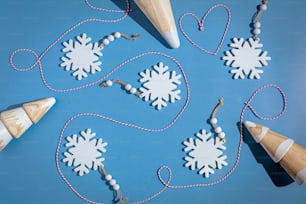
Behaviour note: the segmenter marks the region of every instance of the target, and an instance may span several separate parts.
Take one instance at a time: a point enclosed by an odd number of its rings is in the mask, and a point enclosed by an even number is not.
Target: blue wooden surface
[[[274,83],[280,86],[286,93],[288,101],[288,110],[280,119],[273,121],[262,121],[256,118],[248,111],[245,118],[268,126],[274,130],[290,137],[300,144],[306,147],[305,130],[306,101],[305,68],[305,40],[306,2],[301,0],[289,1],[271,1],[261,20],[262,26],[261,41],[272,58],[260,80],[233,80],[221,58],[232,37],[250,37],[250,21],[260,1],[188,1],[188,6],[185,1],[173,0],[172,4],[176,21],[183,12],[192,12],[201,17],[208,8],[217,3],[224,3],[231,9],[232,17],[228,33],[219,53],[215,56],[208,55],[191,46],[179,31],[181,47],[174,50],[168,49],[161,38],[132,3],[133,13],[123,21],[116,23],[87,23],[72,31],[50,50],[41,61],[46,79],[51,86],[57,89],[64,89],[91,82],[98,79],[124,60],[144,52],[159,51],[176,58],[184,68],[190,85],[191,93],[190,103],[181,118],[171,128],[159,133],[152,133],[121,126],[98,118],[84,117],[73,121],[63,135],[67,136],[89,127],[108,143],[105,165],[108,170],[118,181],[125,196],[129,196],[129,202],[139,201],[159,191],[162,186],[156,175],[157,169],[163,165],[169,166],[173,171],[172,185],[183,185],[199,183],[210,183],[223,177],[232,167],[236,158],[239,135],[237,124],[244,103],[256,88],[269,83]],[[182,84],[182,100],[159,112],[154,110],[148,103],[126,94],[116,86],[103,90],[96,86],[69,93],[56,93],[46,88],[42,83],[37,66],[29,72],[18,72],[12,69],[9,63],[10,53],[19,48],[29,48],[40,54],[57,38],[73,25],[87,18],[113,19],[121,15],[90,10],[82,0],[23,1],[19,0],[7,1],[2,0],[0,10],[0,92],[2,93],[0,111],[10,106],[40,98],[52,96],[57,97],[57,104],[38,124],[30,128],[21,139],[12,141],[0,155],[0,204],[27,203],[85,203],[70,190],[57,173],[55,162],[55,151],[61,130],[68,119],[77,113],[88,112],[101,114],[121,121],[135,124],[150,128],[161,128],[171,121],[182,106],[186,96],[186,90]],[[224,182],[215,186],[186,189],[168,189],[150,203],[305,203],[305,186],[299,186],[294,183],[286,183],[280,179],[285,174],[278,175],[278,167],[271,164],[271,160],[247,137],[241,151],[241,160],[235,172]],[[203,128],[211,128],[206,122],[219,97],[225,98],[225,104],[218,113],[219,123],[227,134],[226,152],[229,165],[207,179],[184,167],[182,142]],[[59,66],[62,46],[60,43],[80,34],[85,33],[97,41],[102,37],[117,30],[129,34],[140,33],[141,37],[135,42],[119,40],[103,50],[102,72],[89,77],[81,82],[75,80]],[[77,177],[71,168],[61,163],[61,167],[65,175],[78,191],[90,199],[98,202],[111,203],[112,193],[96,171],[82,177]],[[186,19],[186,29],[198,43],[212,49],[216,44],[224,25],[226,16],[224,11],[218,9],[207,18],[206,33],[199,33],[194,20]],[[111,78],[121,78],[139,87],[138,73],[160,61],[165,63],[178,72],[178,68],[169,60],[159,56],[147,56],[127,65],[114,74]],[[282,99],[276,91],[269,89],[262,93],[254,100],[253,105],[262,115],[273,116],[281,110]],[[30,54],[20,53],[14,60],[19,66],[28,66],[36,60]],[[117,9],[120,1],[94,0],[93,4],[99,7]],[[63,146],[60,150],[60,160],[65,149]]]

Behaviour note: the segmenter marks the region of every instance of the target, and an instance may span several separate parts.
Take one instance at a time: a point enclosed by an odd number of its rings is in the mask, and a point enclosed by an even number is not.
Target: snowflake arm
[[[171,77],[170,78],[172,83],[178,84],[182,84],[181,83],[180,79],[181,77],[180,73],[178,76],[176,73],[176,71],[172,71],[171,73]]]
[[[78,79],[76,80],[80,80],[87,77],[88,76],[86,70],[85,70],[82,68],[77,68],[79,69],[75,69],[75,70],[72,74],[72,76],[76,77]]]
[[[72,166],[73,164],[74,158],[72,154],[68,152],[64,152],[64,156],[66,157],[62,160],[65,164],[66,162],[68,166]]]
[[[232,41],[233,43],[230,44],[230,47],[234,48],[239,49],[243,48],[244,42],[244,38],[233,38]]]
[[[74,44],[72,39],[68,40],[67,42],[63,42],[64,49],[63,47],[62,51],[65,52],[69,52],[73,51],[74,47]]]
[[[198,173],[202,175],[205,175],[203,176],[207,178],[211,175],[209,174],[214,174],[215,172],[212,167],[211,167],[208,165],[204,165],[199,171]]]
[[[250,38],[246,41],[251,45],[249,46],[255,49],[262,48],[263,46],[263,44],[259,43],[259,39]]]
[[[97,143],[95,145],[96,148],[103,153],[107,152],[106,151],[105,147],[109,144],[105,142],[103,144],[103,141],[100,137],[97,141]]]
[[[66,147],[75,146],[76,146],[78,142],[77,139],[77,135],[75,134],[73,134],[72,137],[68,137],[65,139],[69,142],[65,144]]]
[[[182,92],[179,90],[177,90],[169,93],[170,101],[172,103],[173,103],[177,100],[180,100],[182,98],[178,95]]]
[[[87,45],[91,40],[91,38],[89,37],[87,37],[86,33],[84,33],[80,36],[78,36],[75,38],[79,41],[77,42],[76,43],[76,44],[85,45]]]
[[[196,148],[195,142],[193,138],[188,138],[188,140],[183,142],[183,143],[185,146],[185,148],[183,150],[186,152],[192,150]]]
[[[88,141],[92,138],[96,136],[96,133],[92,133],[91,129],[89,128],[84,131],[80,131],[82,132],[80,133],[86,141]]]
[[[235,79],[240,79],[238,78],[243,79],[245,78],[245,74],[243,70],[244,69],[236,68],[238,69],[233,69],[229,72],[233,74],[234,74],[233,77]]]
[[[225,160],[228,158],[226,157],[228,156],[224,155],[220,157],[216,160],[216,165],[218,169],[222,169],[223,166],[227,166],[228,164]]]
[[[161,107],[166,107],[167,105],[167,103],[162,99],[164,98],[159,97],[157,98],[156,99],[156,100],[152,102],[152,106],[155,106],[157,110],[161,110],[163,108]],[[152,97],[151,98],[152,100]]]
[[[191,170],[195,170],[196,168],[196,161],[197,163],[196,158],[188,157],[183,158],[185,159],[186,163],[185,162],[184,166],[190,168]]]
[[[150,100],[150,94],[149,90],[142,87],[140,87],[139,90],[141,92],[140,97],[143,98],[144,101],[146,101]]]
[[[151,78],[151,74],[150,70],[146,69],[144,72],[140,72],[139,74],[141,77],[139,81],[142,82],[146,82],[150,80]]]
[[[85,174],[89,173],[89,171],[88,167],[84,164],[80,164],[80,165],[73,169],[74,171],[78,173],[79,176],[83,176]]]
[[[158,65],[154,65],[153,68],[156,72],[158,75],[163,75],[161,74],[169,73],[165,71],[167,71],[169,67],[168,66],[164,66],[162,62],[161,61]]]

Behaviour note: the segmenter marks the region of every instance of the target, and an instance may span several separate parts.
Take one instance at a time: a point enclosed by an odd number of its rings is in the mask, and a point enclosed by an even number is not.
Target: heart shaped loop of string
[[[184,37],[194,46],[203,52],[204,52],[211,55],[217,55],[222,45],[228,30],[230,24],[231,14],[229,7],[223,4],[217,4],[208,9],[201,19],[195,14],[193,13],[184,13],[179,19],[179,27]],[[220,40],[219,41],[217,47],[213,50],[207,50],[209,49],[203,47],[197,43],[193,40],[191,38],[187,33],[184,28],[183,25],[183,20],[186,16],[190,16],[192,17],[196,20],[199,32],[203,32],[206,30],[205,26],[205,22],[210,13],[217,8],[224,8],[227,14],[227,18],[223,33]]]

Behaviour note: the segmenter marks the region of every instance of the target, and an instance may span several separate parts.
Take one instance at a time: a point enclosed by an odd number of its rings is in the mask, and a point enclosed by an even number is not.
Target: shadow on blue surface
[[[152,24],[141,11],[134,2],[135,1],[130,1],[132,10],[129,14],[130,17],[143,28],[149,33],[157,40],[167,48],[170,48],[166,41],[163,38],[155,28]],[[113,3],[123,10],[126,10],[126,5],[125,1],[112,0]]]
[[[288,185],[295,181],[293,181],[293,180],[280,165],[280,164],[274,162],[269,156],[266,152],[261,146],[260,144],[256,143],[246,128],[244,126],[243,131],[243,136],[244,136],[243,140],[248,146],[255,158],[258,163],[262,164],[262,165],[267,173],[274,184],[275,186],[280,187]],[[240,123],[238,121],[237,125],[239,130],[240,126],[239,128]]]

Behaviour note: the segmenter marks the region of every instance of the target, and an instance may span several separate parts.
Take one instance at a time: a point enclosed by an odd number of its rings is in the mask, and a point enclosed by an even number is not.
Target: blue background
[[[144,52],[159,51],[176,58],[183,66],[187,75],[191,91],[190,103],[182,116],[171,128],[159,133],[152,133],[118,125],[105,120],[91,117],[84,117],[74,120],[64,132],[65,137],[89,127],[108,143],[104,164],[120,185],[124,195],[128,197],[130,202],[142,200],[158,191],[162,186],[156,175],[157,169],[163,165],[168,165],[173,171],[172,185],[184,185],[198,183],[210,183],[222,177],[231,169],[236,158],[239,139],[239,132],[237,125],[242,108],[255,89],[269,83],[276,83],[286,92],[288,103],[288,110],[280,119],[272,121],[261,121],[247,111],[245,118],[262,124],[293,139],[299,144],[306,146],[305,132],[306,98],[305,71],[305,41],[306,2],[301,0],[289,1],[271,1],[261,20],[262,26],[261,40],[272,59],[259,80],[233,80],[222,60],[223,52],[229,49],[228,45],[232,37],[242,37],[247,38],[251,36],[249,24],[259,2],[249,0],[241,1],[187,1],[172,0],[172,4],[176,22],[183,12],[192,12],[201,17],[208,8],[217,3],[223,3],[230,7],[232,14],[231,24],[219,53],[215,57],[201,52],[190,44],[179,31],[181,48],[173,50],[167,48],[158,34],[132,3],[133,13],[123,21],[116,23],[101,23],[93,22],[82,25],[67,35],[47,53],[45,57],[41,60],[46,79],[51,86],[57,89],[65,89],[91,82],[100,78],[114,67],[126,59]],[[77,113],[88,112],[101,114],[121,121],[135,124],[149,128],[162,128],[176,115],[186,99],[186,90],[182,84],[181,100],[160,111],[156,111],[149,103],[128,95],[117,86],[101,90],[97,85],[74,92],[64,93],[56,93],[46,88],[42,83],[37,66],[29,72],[18,72],[12,69],[9,63],[10,53],[19,48],[29,48],[41,54],[52,42],[73,25],[87,18],[115,19],[123,14],[100,12],[91,9],[81,0],[24,1],[20,0],[2,1],[0,9],[0,82],[1,102],[0,110],[4,110],[13,105],[41,98],[53,96],[57,99],[56,105],[38,124],[33,126],[18,140],[13,140],[0,154],[0,204],[27,203],[84,203],[68,187],[58,175],[55,163],[55,152],[61,130],[68,119]],[[215,186],[185,189],[168,189],[149,203],[301,203],[306,200],[305,187],[288,181],[285,173],[246,135],[241,152],[241,160],[235,172],[225,181]],[[192,136],[202,128],[211,129],[207,121],[213,108],[220,97],[224,98],[225,104],[218,113],[219,124],[227,134],[226,153],[229,165],[217,171],[207,179],[184,167],[183,141]],[[62,47],[61,43],[85,32],[94,42],[115,31],[131,34],[140,33],[141,37],[136,41],[117,40],[103,50],[102,71],[78,82],[59,66]],[[112,199],[112,192],[96,171],[79,178],[72,169],[61,162],[61,169],[74,187],[83,195],[94,201],[110,203]],[[216,9],[207,19],[206,32],[199,33],[194,20],[187,17],[183,20],[186,32],[190,32],[196,42],[211,49],[216,46],[225,23],[226,15],[224,10]],[[178,68],[169,60],[159,56],[147,56],[125,66],[110,77],[123,79],[136,87],[140,86],[138,73],[161,61],[168,65],[179,73]],[[259,94],[252,104],[256,110],[266,116],[276,115],[281,109],[282,101],[279,93],[271,88]],[[19,53],[15,59],[16,64],[23,67],[30,65],[36,60],[29,53]],[[120,1],[93,0],[93,4],[98,7],[117,9]],[[65,149],[62,145],[60,152],[60,160]]]

